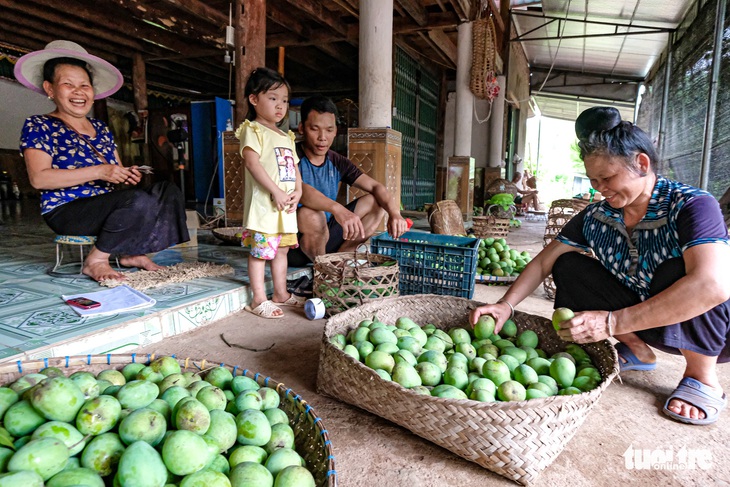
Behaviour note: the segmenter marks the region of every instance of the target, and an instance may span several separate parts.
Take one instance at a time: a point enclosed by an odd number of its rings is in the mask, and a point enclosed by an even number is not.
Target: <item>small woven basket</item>
[[[200,372],[220,365],[232,371],[233,375],[243,375],[255,380],[262,387],[268,387],[276,390],[280,397],[280,408],[286,413],[295,435],[295,449],[302,455],[308,468],[315,478],[315,484],[319,487],[336,487],[337,482],[333,449],[326,429],[321,420],[303,398],[284,385],[270,378],[240,367],[221,364],[213,361],[186,359],[177,359],[183,371]],[[57,367],[63,370],[66,376],[78,371],[87,371],[96,374],[106,369],[121,369],[129,363],[140,362],[146,364],[154,360],[155,355],[117,354],[72,356],[50,358],[39,360],[19,361],[0,364],[0,385],[12,382],[27,373],[36,373],[47,367]]]
[[[341,252],[319,256],[315,259],[314,268],[314,279],[313,294],[325,303],[326,314],[330,316],[379,298],[399,295],[399,268],[398,261],[388,256],[366,252],[362,253],[354,252]]]
[[[392,325],[398,317],[407,316],[419,324],[432,323],[437,327],[446,330],[457,326],[468,327],[468,312],[481,303],[463,298],[433,295],[415,295],[384,299],[342,313],[326,321],[321,345],[317,385],[319,392],[359,407],[407,428],[412,432],[492,471],[524,485],[532,483],[543,469],[552,463],[575,433],[606,388],[619,372],[616,351],[607,340],[583,346],[602,375],[603,380],[596,389],[578,395],[556,396],[517,402],[496,402],[486,403],[469,400],[459,400],[420,395],[379,377],[376,372],[335,347],[329,340],[333,335],[355,329],[361,320],[377,315],[378,319]],[[550,354],[565,350],[565,343],[557,335],[548,319],[516,311],[514,319],[519,331],[530,329],[537,333],[541,348]]]
[[[546,247],[551,241],[555,239],[562,229],[565,224],[576,214],[582,210],[587,205],[580,205],[582,200],[574,199],[561,199],[553,201],[547,213],[547,220],[545,232],[543,240],[543,247]],[[543,282],[543,289],[550,300],[555,298],[556,289],[552,274],[549,274]]]
[[[472,229],[476,237],[481,238],[503,238],[508,235],[510,228],[510,220],[489,215],[490,216],[474,216]]]

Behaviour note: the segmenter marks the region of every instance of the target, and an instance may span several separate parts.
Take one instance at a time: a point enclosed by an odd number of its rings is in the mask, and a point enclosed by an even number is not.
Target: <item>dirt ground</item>
[[[335,451],[338,486],[438,486],[517,485],[511,481],[464,459],[390,422],[358,408],[318,394],[316,388],[319,347],[325,320],[309,321],[301,310],[287,309],[287,318],[280,320],[266,320],[242,311],[210,325],[139,350],[146,353],[175,354],[179,357],[201,358],[238,365],[265,374],[290,387],[312,405],[323,420]],[[679,424],[660,413],[665,399],[682,377],[683,367],[681,358],[658,352],[658,369],[650,372],[629,372],[609,386],[576,434],[553,463],[544,470],[533,486],[611,486],[624,484],[654,486],[730,486],[730,462],[726,460],[730,437],[730,413],[724,410],[718,423],[702,427]],[[528,250],[534,255],[542,246],[538,223],[528,222],[523,230],[511,233],[508,240],[515,249]],[[553,303],[539,289],[516,309],[549,318]],[[477,284],[474,299],[485,302],[495,302],[507,288]],[[221,333],[229,343],[263,348],[275,344],[268,352],[250,352],[226,346],[220,337]],[[730,391],[730,364],[719,368],[722,386]],[[652,459],[653,468],[630,460]],[[683,463],[688,458],[696,460]]]

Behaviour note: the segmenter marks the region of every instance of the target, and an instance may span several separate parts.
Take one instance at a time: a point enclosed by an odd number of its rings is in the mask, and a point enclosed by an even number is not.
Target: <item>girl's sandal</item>
[[[274,314],[277,310],[281,312],[280,308],[270,300],[265,300],[260,305],[255,308],[251,308],[250,306],[245,306],[244,310],[260,317],[268,319],[279,319],[284,317],[283,311],[281,314]]]
[[[291,293],[289,298],[285,301],[280,303],[271,301],[275,306],[284,306],[303,307],[307,299],[303,297],[298,296],[292,293]]]

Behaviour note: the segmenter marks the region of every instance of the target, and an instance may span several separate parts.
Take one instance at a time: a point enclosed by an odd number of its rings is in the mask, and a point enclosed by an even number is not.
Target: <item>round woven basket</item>
[[[337,485],[334,455],[328,433],[321,420],[303,398],[284,385],[268,377],[241,367],[222,364],[214,361],[191,359],[177,359],[183,371],[199,372],[218,366],[227,367],[234,375],[243,375],[255,380],[260,386],[275,389],[280,395],[280,408],[289,416],[289,423],[295,434],[295,447],[304,459],[308,468],[315,478],[315,482],[318,487],[333,487]],[[62,369],[67,376],[77,371],[87,371],[96,374],[106,369],[121,369],[129,363],[140,362],[146,364],[154,360],[155,355],[117,354],[72,356],[50,358],[39,360],[18,361],[0,364],[0,385],[12,382],[27,373],[36,373],[44,368],[52,366]]]
[[[380,298],[399,295],[399,266],[397,260],[388,256],[366,252],[362,253],[354,252],[341,252],[319,256],[315,259],[314,268],[314,279],[313,294],[324,301],[327,315],[330,316]]]
[[[326,322],[321,345],[317,385],[319,392],[359,407],[407,428],[414,433],[490,470],[524,485],[532,483],[542,470],[552,463],[575,433],[605,389],[618,373],[618,359],[614,348],[607,340],[583,346],[604,378],[596,389],[577,395],[559,396],[516,402],[496,402],[486,403],[469,400],[457,400],[420,395],[402,387],[397,383],[381,379],[376,372],[335,347],[328,339],[357,327],[359,322],[374,315],[387,324],[393,324],[399,316],[407,316],[420,324],[433,323],[437,328],[468,327],[468,312],[481,303],[463,298],[433,295],[415,295],[384,299],[339,314]],[[541,348],[550,355],[565,350],[565,343],[557,335],[548,319],[516,311],[514,319],[519,331],[530,329],[537,333]]]
[[[510,227],[510,220],[489,215],[490,216],[474,216],[472,228],[475,236],[479,238],[503,238],[508,235]]]
[[[216,228],[212,229],[213,235],[220,240],[227,243],[241,245],[241,237],[236,235],[242,233],[242,227],[223,227],[221,228]]]

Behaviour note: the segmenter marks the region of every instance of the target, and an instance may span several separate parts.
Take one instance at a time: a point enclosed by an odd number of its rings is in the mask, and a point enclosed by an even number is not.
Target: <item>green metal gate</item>
[[[393,120],[393,128],[402,133],[401,202],[405,209],[412,210],[435,201],[436,154],[439,92],[440,94],[440,80],[425,70],[401,48],[396,48],[395,105],[396,110]]]

